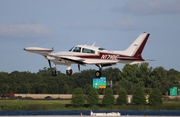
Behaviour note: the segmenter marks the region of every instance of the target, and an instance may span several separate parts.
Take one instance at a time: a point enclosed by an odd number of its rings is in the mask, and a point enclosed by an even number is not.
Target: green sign
[[[93,87],[97,89],[106,88],[106,78],[105,77],[102,77],[98,78],[94,78],[93,81]]]
[[[178,87],[172,87],[174,88],[170,88],[170,96],[177,96],[178,89],[176,88]]]

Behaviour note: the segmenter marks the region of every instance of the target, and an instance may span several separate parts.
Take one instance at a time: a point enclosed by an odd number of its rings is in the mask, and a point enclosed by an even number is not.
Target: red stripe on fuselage
[[[137,59],[136,59],[133,57],[124,55],[109,53],[99,52],[99,54],[97,55],[91,54],[93,55],[80,55],[76,57],[78,57],[88,59],[95,59],[110,60],[119,60],[117,61],[122,60],[129,60],[134,61],[132,60],[144,61],[141,57],[137,57]],[[132,58],[134,59],[131,59]]]

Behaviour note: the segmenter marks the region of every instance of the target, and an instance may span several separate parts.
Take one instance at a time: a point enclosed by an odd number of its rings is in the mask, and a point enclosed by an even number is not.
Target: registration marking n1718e
[[[119,57],[119,55],[111,55],[103,54],[101,57],[101,59],[113,60],[117,60]]]

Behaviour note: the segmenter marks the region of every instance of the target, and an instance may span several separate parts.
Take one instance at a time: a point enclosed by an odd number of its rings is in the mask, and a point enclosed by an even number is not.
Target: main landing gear
[[[58,72],[54,69],[53,71],[52,69],[52,76],[57,76]]]
[[[52,71],[52,76],[57,76],[58,73],[56,69],[56,65],[54,65],[54,69]]]
[[[68,76],[72,75],[73,71],[72,72],[71,66],[67,66],[69,67],[66,69],[66,75],[68,75]]]
[[[96,71],[95,73],[95,77],[99,78],[100,76],[101,78],[101,71]]]
[[[99,64],[97,64],[95,65],[99,67],[99,70],[95,72],[95,77],[100,78],[102,73],[102,66]]]
[[[52,76],[57,76],[58,72],[56,70],[56,64],[54,64],[54,68],[51,67],[51,62],[52,61],[48,60],[49,66],[50,67],[52,71],[50,72],[52,72]]]
[[[66,69],[66,75],[71,76],[73,72],[71,68],[71,66],[67,66],[69,67]],[[58,74],[57,70],[56,69],[56,65],[54,65],[54,67],[52,71],[52,76],[57,76]]]
[[[102,65],[100,64],[96,64],[97,67],[99,67],[99,70],[95,72],[95,76],[96,78],[100,78],[102,73]],[[66,70],[66,75],[71,76],[73,72],[72,68],[71,70],[71,65],[68,65],[67,69]],[[58,71],[56,69],[56,64],[54,64],[54,68],[52,68],[52,76],[57,76],[58,75]],[[48,60],[50,68],[51,68],[51,65],[50,60]],[[80,70],[80,65],[78,65],[78,69]]]

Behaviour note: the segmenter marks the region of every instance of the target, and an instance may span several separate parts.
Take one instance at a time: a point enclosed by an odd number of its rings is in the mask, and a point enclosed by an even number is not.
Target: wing
[[[70,61],[70,62],[82,65],[85,65],[87,63],[83,62],[86,60],[79,57],[71,56],[60,56],[60,59],[62,59],[66,61]]]
[[[27,47],[25,48],[24,49],[24,50],[30,52],[43,55],[43,56],[47,55],[53,51],[54,51],[52,47],[52,49],[45,48],[35,47]]]
[[[58,56],[50,53],[46,56],[51,57],[52,57],[56,59],[67,61],[72,63],[81,64],[79,65],[84,65],[87,63],[83,62],[86,60],[79,57],[73,56]]]

